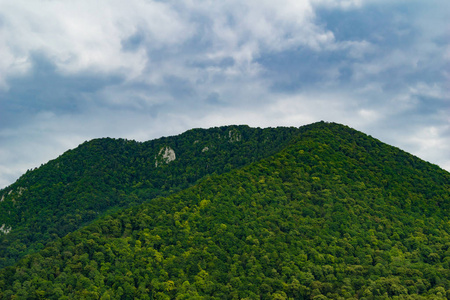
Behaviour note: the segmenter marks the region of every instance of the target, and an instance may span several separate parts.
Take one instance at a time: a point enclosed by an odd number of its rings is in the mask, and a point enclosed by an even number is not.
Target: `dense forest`
[[[71,188],[69,182],[78,182],[81,196],[88,195],[90,181],[105,183],[102,193],[115,200],[106,184],[123,194],[113,205],[124,209],[107,210],[82,222],[97,219],[76,231],[82,221],[67,230],[69,234],[61,238],[55,238],[38,252],[26,256],[13,265],[0,270],[0,299],[344,299],[348,298],[369,299],[446,299],[450,297],[450,174],[403,151],[342,125],[321,122],[295,129],[279,129],[266,132],[243,127],[213,129],[222,133],[222,141],[212,146],[212,138],[206,143],[199,137],[190,139],[186,148],[202,143],[191,156],[203,170],[191,169],[189,163],[175,171],[178,157],[161,168],[155,167],[155,160],[167,161],[169,157],[163,148],[180,149],[166,141],[153,141],[147,169],[161,170],[162,176],[153,175],[145,179],[133,165],[118,164],[100,151],[92,149],[97,162],[92,170],[86,153],[77,149],[20,178],[20,184],[4,190],[7,199],[20,192],[24,195],[43,180],[29,175],[39,171],[48,182],[52,177],[40,169],[57,170],[72,160],[72,172],[62,171],[64,190]],[[200,155],[205,147],[228,150],[236,154],[224,154],[221,162],[213,163],[216,153],[209,158],[209,168],[217,169],[208,173]],[[145,157],[129,150],[116,152],[126,161]],[[72,200],[95,206],[97,202],[77,197],[77,192],[72,190]],[[123,144],[138,145],[132,141],[107,140],[117,147]],[[47,186],[48,199],[58,199],[52,188]],[[100,141],[93,141],[79,147],[91,147]],[[244,139],[244,131],[258,133]],[[79,158],[70,160],[71,153],[81,153]],[[77,165],[84,158],[88,161],[84,166]],[[42,202],[36,211],[44,209],[46,204]],[[145,158],[135,165],[145,165]],[[71,208],[64,200],[63,207]],[[13,231],[1,237],[6,239]]]
[[[0,264],[0,268],[12,264],[25,255],[42,249],[47,242],[66,235],[98,217],[118,209],[142,203],[146,199],[169,194],[185,189],[207,174],[220,174],[270,155],[283,148],[299,130],[295,128],[273,128],[263,129],[244,126],[227,126],[218,128],[190,130],[178,136],[163,138],[142,143],[120,139],[99,139],[87,142],[35,170],[31,170],[22,176],[17,182],[0,192],[0,227]],[[169,157],[172,151],[174,161]]]

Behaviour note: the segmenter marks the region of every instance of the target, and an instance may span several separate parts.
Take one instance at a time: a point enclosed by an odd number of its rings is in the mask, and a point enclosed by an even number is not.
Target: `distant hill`
[[[220,174],[270,155],[283,148],[299,132],[299,128],[251,128],[247,126],[225,126],[225,127],[206,129],[192,129],[178,136],[166,137],[142,143],[121,139],[98,139],[87,142],[34,170],[29,171],[12,185],[0,191],[0,268],[14,263],[26,254],[35,252],[43,248],[46,243],[75,230],[104,214],[122,208],[138,204],[157,196],[166,195],[182,190],[208,174]]]
[[[224,156],[221,171],[208,175],[189,188],[189,179],[179,185],[177,180],[169,182],[180,188],[179,192],[165,188],[166,197],[155,197],[155,187],[138,187],[140,181],[124,180],[133,174],[125,163],[112,178],[120,178],[128,184],[120,189],[125,203],[143,203],[108,214],[82,228],[52,242],[43,249],[0,271],[0,299],[86,299],[344,299],[348,298],[369,299],[446,299],[450,297],[450,173],[405,152],[343,125],[321,122],[295,129],[272,129],[269,139],[247,140],[250,145],[273,144],[256,157],[250,157],[237,168],[238,162],[224,168],[249,150],[242,147],[233,154]],[[167,146],[179,157],[176,145],[162,142],[153,147],[147,167],[157,170],[155,156],[169,169],[173,155]],[[218,130],[229,148],[246,139],[234,139],[229,132],[236,126]],[[22,184],[3,191],[10,197],[21,192],[21,198],[31,189],[30,185]],[[197,158],[208,144],[198,146]],[[92,178],[105,178],[105,173],[95,173]],[[114,164],[111,160],[95,166]],[[236,127],[241,130],[252,131],[248,127]],[[257,130],[259,138],[265,131]],[[112,141],[117,144],[132,142]],[[71,171],[66,175],[77,177]]]

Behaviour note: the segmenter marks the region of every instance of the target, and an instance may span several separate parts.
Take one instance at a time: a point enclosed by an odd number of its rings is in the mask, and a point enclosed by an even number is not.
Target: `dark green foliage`
[[[27,256],[14,266],[0,270],[0,298],[47,299],[337,299],[355,298],[364,299],[445,299],[450,297],[450,174],[434,166],[349,128],[335,124],[316,123],[299,129],[299,134],[292,143],[276,154],[225,174],[208,176],[192,187],[166,197],[153,198],[144,191],[135,197],[144,197],[145,203],[105,216],[83,228],[51,243],[37,253]]]
[[[12,264],[24,255],[38,251],[48,242],[75,230],[105,213],[141,203],[145,199],[177,192],[193,184],[205,175],[215,173],[219,174],[244,165],[274,153],[287,144],[299,130],[295,128],[274,128],[262,129],[245,126],[229,126],[220,128],[202,129],[194,129],[178,136],[162,138],[143,143],[119,139],[99,139],[84,143],[74,150],[68,151],[60,157],[34,170],[27,172],[14,184],[0,192],[0,224],[13,229],[6,235],[0,234],[0,268]],[[173,149],[176,155],[176,160],[166,164],[160,151],[166,147]],[[158,159],[159,165],[155,167]]]

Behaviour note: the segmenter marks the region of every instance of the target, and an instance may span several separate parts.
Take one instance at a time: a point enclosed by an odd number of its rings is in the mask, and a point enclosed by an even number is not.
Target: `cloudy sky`
[[[120,137],[142,141],[163,136],[178,134],[190,128],[237,124],[265,127],[272,126],[299,126],[322,120],[343,123],[450,170],[450,0],[417,1],[357,0],[232,0],[222,1],[202,0],[168,1],[146,0],[0,0],[0,188],[10,184],[28,169],[36,167],[89,139],[100,137]]]

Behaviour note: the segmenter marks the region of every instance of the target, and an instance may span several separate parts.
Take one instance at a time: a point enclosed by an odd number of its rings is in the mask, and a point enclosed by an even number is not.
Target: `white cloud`
[[[397,8],[409,3],[404,1],[344,0],[217,1],[207,0],[170,1],[120,0],[76,1],[0,0],[0,100],[1,112],[0,141],[0,185],[25,170],[25,166],[34,167],[87,139],[104,136],[132,138],[143,140],[181,132],[192,127],[207,127],[237,123],[255,126],[298,126],[321,120],[340,122],[367,132],[381,139],[416,153],[432,153],[434,161],[449,165],[446,155],[426,148],[428,144],[438,145],[433,149],[447,150],[450,143],[442,127],[450,122],[443,109],[448,98],[448,88],[444,84],[450,77],[445,67],[450,60],[448,44],[443,38],[445,14],[433,5],[424,3],[410,9]],[[358,18],[338,19],[343,28],[334,28],[321,19],[320,11],[338,11],[337,16],[358,13]],[[63,84],[53,91],[42,91],[38,84],[51,79]],[[368,7],[391,13],[370,15],[370,21],[362,17]],[[426,112],[419,109],[429,97],[434,105]],[[389,24],[389,31],[381,31],[365,22],[377,25]],[[50,65],[41,67],[36,61],[37,55]],[[438,128],[433,135],[424,128]],[[408,118],[414,119],[414,126],[408,123]],[[56,67],[49,71],[35,69]]]
[[[62,72],[74,73],[85,71],[106,73],[111,72],[119,72],[132,76],[136,76],[142,73],[148,59],[144,48],[134,52],[123,51],[122,42],[140,30],[145,32],[148,43],[152,44],[154,48],[177,45],[181,43],[192,34],[192,30],[170,6],[161,2],[143,1],[98,1],[94,3],[90,1],[16,1],[2,4],[2,22],[0,43],[2,56],[0,60],[0,73],[10,74],[19,62],[29,68],[30,64],[29,58],[34,53],[41,53],[48,57]],[[15,64],[7,63],[14,60]]]
[[[156,71],[160,74],[161,61],[156,60],[147,52],[158,50],[165,51],[165,59],[175,60],[173,56],[185,56],[188,50],[182,44],[201,33],[200,41],[205,43],[206,49],[196,49],[196,54],[188,53],[195,58],[203,56],[218,60],[231,56],[235,61],[235,72],[257,72],[258,66],[253,66],[254,60],[263,51],[282,51],[293,47],[304,46],[319,50],[334,42],[333,34],[314,23],[314,12],[308,1],[299,1],[287,0],[275,2],[271,1],[229,1],[225,2],[205,1],[189,1],[185,3],[135,0],[131,1],[73,1],[18,1],[2,3],[2,22],[0,42],[0,54],[0,74],[20,74],[31,67],[30,55],[37,52],[45,55],[54,63],[60,72],[73,73],[85,71],[105,73],[119,72],[133,78],[141,75],[146,67],[152,77]],[[141,33],[142,45],[138,45],[136,51],[124,51],[123,42]],[[6,79],[2,78],[3,85]]]
[[[423,159],[440,165],[441,167],[450,169],[450,160],[446,154],[450,152],[450,145],[448,142],[448,133],[450,129],[450,124],[445,125],[433,126],[427,126],[417,129],[413,135],[405,136],[400,140],[405,150],[410,151]]]
[[[410,90],[411,94],[418,96],[424,96],[439,99],[446,99],[450,100],[450,96],[448,93],[448,91],[444,91],[443,88],[435,83],[433,84],[429,84],[421,82],[419,82],[414,86],[410,87]],[[450,102],[449,105],[450,107]]]
[[[353,9],[361,7],[364,2],[368,2],[369,1],[359,0],[312,0],[312,3],[317,6],[321,7],[325,7],[329,9]]]

